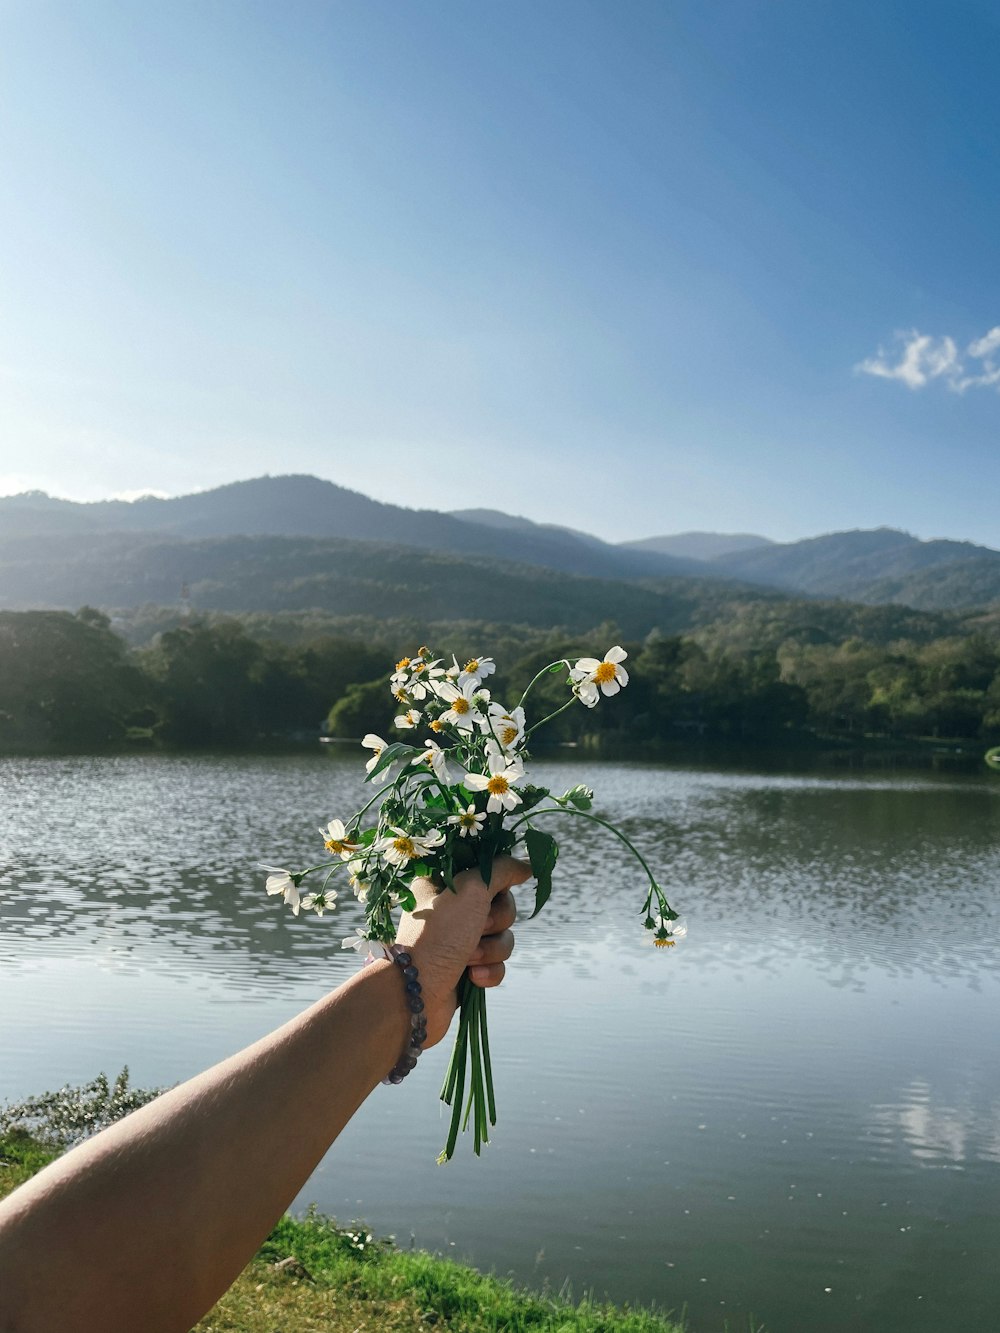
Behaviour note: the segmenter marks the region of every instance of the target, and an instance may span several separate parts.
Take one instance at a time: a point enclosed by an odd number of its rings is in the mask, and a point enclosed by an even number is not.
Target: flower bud
[[[592,807],[594,796],[594,790],[583,784],[577,784],[569,789],[560,800],[576,809],[586,811]]]

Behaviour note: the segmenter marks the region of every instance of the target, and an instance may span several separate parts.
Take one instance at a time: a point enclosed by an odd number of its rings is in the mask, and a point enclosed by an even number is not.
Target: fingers
[[[483,935],[492,935],[509,930],[516,920],[516,904],[513,897],[508,890],[504,890],[493,899],[490,911],[483,930]]]
[[[493,965],[478,965],[469,968],[469,977],[475,985],[483,989],[495,987],[501,984],[505,974],[505,964],[501,962]]]
[[[514,934],[508,929],[497,934],[484,936],[470,958],[470,964],[485,964],[490,965],[507,960],[512,954],[514,947]]]
[[[491,988],[499,985],[504,978],[506,960],[510,958],[514,948],[514,936],[511,930],[506,929],[498,933],[482,937],[478,947],[473,953],[468,970],[470,979],[480,988]]]
[[[531,877],[531,866],[526,862],[510,856],[502,856],[496,858],[493,864],[490,885],[490,891],[494,893],[501,892],[512,886],[523,883]]]
[[[488,891],[495,895],[503,892],[510,887],[522,883],[531,877],[530,864],[509,856],[501,856],[494,859]],[[476,886],[485,887],[484,882],[477,870],[467,870],[455,876],[456,886],[460,888]]]

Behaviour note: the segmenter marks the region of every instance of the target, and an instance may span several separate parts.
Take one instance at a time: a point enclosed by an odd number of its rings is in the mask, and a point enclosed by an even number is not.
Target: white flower
[[[349,881],[349,886],[359,901],[364,902],[371,884],[361,878],[366,868],[365,861],[358,859],[348,863]]]
[[[435,690],[434,682],[443,677],[445,673],[438,665],[438,659],[428,663],[417,658],[412,667],[412,673],[406,687],[413,699],[420,701]]]
[[[425,743],[425,752],[421,760],[427,763],[441,782],[446,785],[450,785],[453,780],[453,776],[448,766],[446,753],[435,741],[428,739]]]
[[[404,713],[395,717],[394,722],[397,728],[402,729],[411,729],[416,727],[419,721],[421,714],[420,710],[413,709],[411,708]]]
[[[684,938],[687,934],[687,927],[681,918],[668,922],[662,922],[660,927],[653,936],[653,943],[656,948],[673,948],[677,941]]]
[[[440,715],[440,721],[444,724],[451,724],[463,731],[472,731],[474,724],[481,721],[482,716],[477,698],[478,682],[474,677],[469,677],[460,688],[448,681],[440,682],[435,689],[441,699],[451,705],[449,709]]]
[[[355,851],[360,850],[361,844],[348,841],[345,825],[338,819],[332,819],[326,829],[320,828],[319,833],[324,839],[324,848],[332,854],[338,855],[344,860],[349,860]]]
[[[343,939],[341,945],[342,949],[354,948],[359,953],[365,952],[372,959],[386,958],[390,957],[388,946],[380,941],[368,939],[364,929],[357,927],[353,935]]]
[[[366,772],[370,773],[380,759],[383,752],[388,746],[388,742],[373,733],[368,733],[362,740],[363,747],[372,749],[374,752],[371,758],[366,762]]]
[[[326,889],[316,893],[307,894],[301,898],[301,906],[303,910],[312,910],[321,917],[326,909],[333,910],[337,895],[335,890]]]
[[[487,657],[468,659],[458,678],[458,684],[462,687],[469,679],[481,683],[488,676],[494,673],[496,669],[494,659]]]
[[[487,811],[493,813],[512,810],[521,803],[522,798],[512,787],[525,777],[521,759],[506,755],[495,742],[488,742],[487,750],[488,775],[468,773],[462,784],[471,791],[489,791]]]
[[[459,837],[477,837],[486,818],[486,812],[476,813],[474,804],[470,804],[465,811],[457,815],[449,816],[446,822],[450,825],[458,825]]]
[[[576,694],[586,706],[593,707],[599,700],[599,690],[608,696],[615,694],[629,682],[628,672],[619,664],[628,656],[621,646],[614,646],[607,652],[603,661],[592,658],[580,658],[570,672]]]
[[[392,835],[378,840],[373,846],[373,850],[391,864],[404,868],[412,861],[430,853],[444,842],[444,833],[437,829],[424,835],[408,834],[396,826],[390,826]]]
[[[286,869],[261,864],[261,868],[271,872],[266,881],[265,888],[268,895],[282,894],[286,905],[291,907],[294,915],[298,916],[300,908],[300,895],[294,876]]]
[[[483,731],[490,733],[503,750],[511,750],[517,747],[524,738],[525,730],[525,710],[519,706],[509,713],[499,703],[490,703],[488,710],[488,714],[481,724]]]

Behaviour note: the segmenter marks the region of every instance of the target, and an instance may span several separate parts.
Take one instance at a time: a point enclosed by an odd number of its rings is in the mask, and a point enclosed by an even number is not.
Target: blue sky
[[[396,503],[447,509],[486,505],[620,539],[696,528],[760,532],[785,541],[829,530],[886,524],[1000,545],[1000,336],[999,332],[1000,134],[995,108],[1000,56],[1000,3],[740,2],[361,0],[321,3],[0,0],[0,494],[36,487],[81,500],[148,490],[177,494],[267,472],[310,472]]]

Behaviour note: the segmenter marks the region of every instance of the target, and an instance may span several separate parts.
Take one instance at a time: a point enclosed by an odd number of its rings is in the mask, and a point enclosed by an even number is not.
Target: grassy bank
[[[398,1250],[391,1242],[377,1239],[362,1226],[340,1227],[316,1213],[299,1220],[285,1216],[229,1291],[197,1327],[199,1333],[368,1333],[372,1330],[452,1330],[456,1333],[681,1333],[681,1325],[655,1313],[519,1291],[512,1284],[423,1252]],[[56,1157],[57,1151],[17,1129],[0,1138],[0,1198]]]

